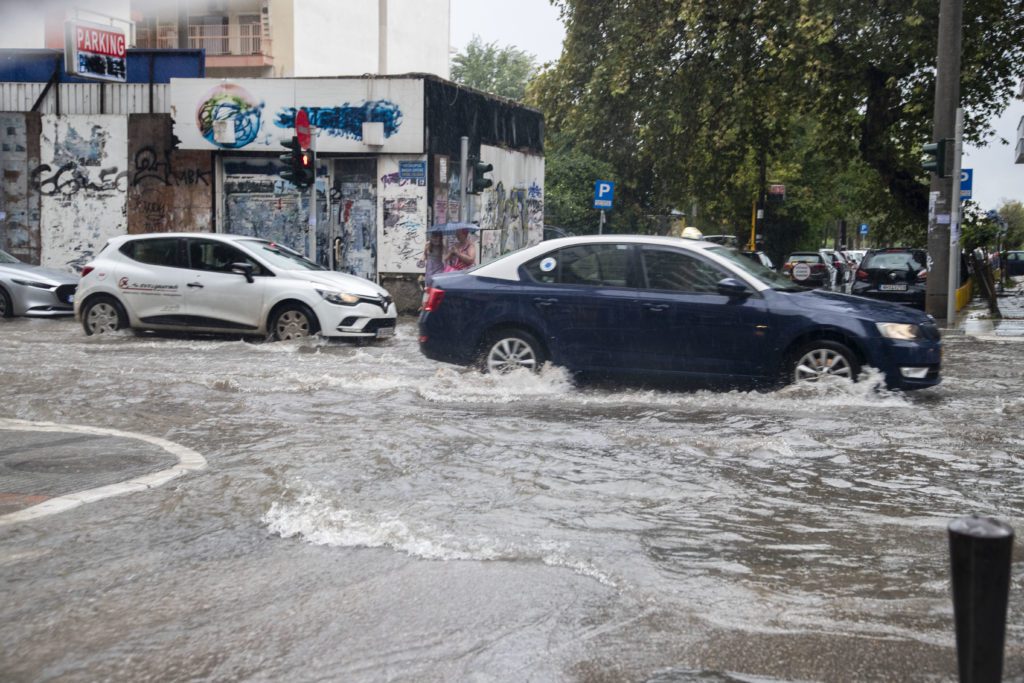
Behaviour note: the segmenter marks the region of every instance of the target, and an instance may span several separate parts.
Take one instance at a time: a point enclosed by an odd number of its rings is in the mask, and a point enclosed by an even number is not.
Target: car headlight
[[[914,324],[896,323],[876,323],[877,328],[882,336],[890,339],[903,340],[914,340],[920,338],[920,331],[918,326]]]
[[[338,305],[352,305],[359,302],[360,298],[359,296],[352,294],[343,292],[317,289],[316,291],[327,301],[330,303]]]
[[[17,279],[11,279],[16,284],[29,287],[33,287],[47,290],[52,289],[54,285],[32,281],[23,280]]]

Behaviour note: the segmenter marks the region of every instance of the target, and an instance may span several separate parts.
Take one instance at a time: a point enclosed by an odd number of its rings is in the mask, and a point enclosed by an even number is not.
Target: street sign
[[[614,196],[614,181],[599,180],[595,181],[594,190],[593,208],[605,210],[612,208]]]
[[[960,196],[961,200],[972,198],[973,180],[973,169],[969,168],[961,169],[960,182]]]
[[[91,23],[76,19],[67,21],[65,25],[65,68],[68,74],[83,78],[108,82],[127,83],[127,38],[123,29],[109,25]]]
[[[785,184],[773,184],[769,185],[768,194],[776,196],[785,196]]]
[[[302,149],[309,149],[311,145],[311,138],[310,123],[307,111],[304,108],[299,110],[295,118],[295,131],[298,138],[299,144]]]
[[[869,227],[867,223],[862,223],[859,227],[859,231],[860,235],[867,235]]]

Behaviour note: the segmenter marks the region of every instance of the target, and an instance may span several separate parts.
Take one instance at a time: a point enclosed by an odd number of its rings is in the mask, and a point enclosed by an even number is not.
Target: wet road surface
[[[208,466],[151,490],[108,498],[61,514],[0,527],[0,674],[4,681],[181,680],[514,681],[957,680],[945,526],[963,513],[982,512],[1024,529],[1024,343],[947,338],[943,385],[907,395],[879,391],[877,381],[788,388],[772,393],[655,390],[607,385],[574,386],[561,372],[496,378],[426,360],[418,353],[413,323],[401,323],[396,339],[368,346],[318,342],[267,344],[225,339],[121,335],[87,339],[72,320],[0,321],[0,402],[3,418],[102,427],[167,439],[203,455]],[[1024,578],[1018,550],[1012,578],[1005,680],[1024,680]]]

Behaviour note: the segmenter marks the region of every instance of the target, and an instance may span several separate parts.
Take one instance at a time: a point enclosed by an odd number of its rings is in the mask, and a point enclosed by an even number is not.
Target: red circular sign
[[[295,131],[298,138],[299,144],[303,149],[308,149],[311,145],[311,135],[309,118],[305,109],[300,109],[297,114],[295,120]]]

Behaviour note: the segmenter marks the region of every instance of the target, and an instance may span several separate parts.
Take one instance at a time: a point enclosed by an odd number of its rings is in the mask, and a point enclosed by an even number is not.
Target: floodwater
[[[880,390],[876,378],[767,392],[686,391],[606,385],[574,386],[561,371],[497,378],[427,360],[419,354],[413,321],[402,322],[395,339],[367,346],[323,342],[257,343],[226,339],[121,335],[87,339],[73,320],[17,320],[0,322],[0,402],[3,418],[108,427],[168,439],[201,453],[210,465],[155,489],[90,503],[65,513],[0,528],[0,679],[7,681],[897,681],[955,681],[956,667],[946,530],[949,520],[977,511],[1024,529],[1024,344],[952,336],[946,341],[943,385],[907,395]],[[1018,550],[1012,578],[1004,680],[1024,680],[1024,578]]]

